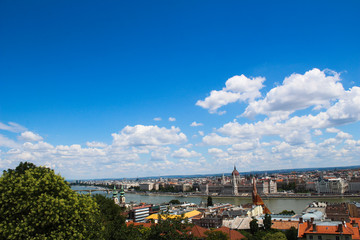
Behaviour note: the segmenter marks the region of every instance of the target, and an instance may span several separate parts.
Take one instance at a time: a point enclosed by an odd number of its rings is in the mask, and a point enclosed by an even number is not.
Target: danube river
[[[359,198],[352,198],[346,197],[342,198],[313,198],[309,199],[305,198],[297,199],[292,198],[286,199],[287,198],[275,199],[265,199],[264,202],[273,213],[278,213],[284,210],[293,210],[297,213],[301,213],[309,203],[313,201],[340,202],[348,202],[359,201]],[[132,202],[139,203],[141,202],[155,204],[168,203],[170,200],[175,199],[179,200],[181,202],[190,202],[194,203],[199,204],[207,201],[207,197],[198,196],[194,197],[190,196],[186,197],[177,196],[161,195],[145,195],[130,193],[126,193],[126,202]],[[251,202],[251,198],[225,197],[213,197],[213,203],[228,203],[238,205]],[[72,186],[72,189],[77,190],[93,190],[97,187],[88,186]],[[93,192],[92,194],[102,194],[110,197],[113,195],[102,191],[97,192]]]

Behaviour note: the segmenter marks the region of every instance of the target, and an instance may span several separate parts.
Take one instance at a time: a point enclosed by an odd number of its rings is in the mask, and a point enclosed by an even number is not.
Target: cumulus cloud
[[[228,137],[223,137],[215,133],[211,133],[210,135],[204,136],[202,140],[204,144],[209,145],[217,146],[222,145],[228,145],[232,144],[236,142],[236,140]]]
[[[160,117],[156,117],[152,120],[157,121],[161,121],[163,119]]]
[[[120,131],[120,133],[112,133],[113,139],[113,144],[119,146],[156,146],[174,144],[179,144],[187,141],[187,137],[184,133],[180,132],[180,129],[173,126],[169,129],[162,127],[155,126],[149,125],[150,126],[138,125],[134,126],[127,126]]]
[[[170,148],[168,147],[162,147],[155,150],[156,151],[151,152],[151,161],[167,161],[167,156],[170,152]]]
[[[261,96],[260,89],[264,87],[262,83],[266,80],[262,77],[248,78],[243,75],[240,76],[235,76],[231,78],[226,81],[225,86],[222,90],[214,90],[210,92],[210,96],[207,97],[203,100],[197,100],[196,105],[209,110],[210,113],[224,113],[224,111],[220,112],[217,112],[219,108],[226,105],[230,103],[239,102],[251,101]]]
[[[262,114],[270,116],[273,115],[288,115],[294,111],[307,108],[313,106],[317,109],[324,108],[328,108],[330,105],[330,101],[341,97],[345,92],[341,83],[339,74],[333,71],[326,70],[322,71],[315,68],[302,75],[295,73],[286,78],[281,85],[272,89],[266,94],[265,98],[257,101],[250,102],[243,115],[245,116],[252,117],[258,114]]]
[[[172,117],[170,117],[167,119],[171,122],[177,121],[176,120],[176,118]]]
[[[181,148],[173,152],[172,156],[175,158],[189,158],[200,157],[201,155],[201,154],[194,151],[188,151],[188,150],[184,148]]]
[[[18,144],[13,140],[12,140],[1,134],[0,135],[0,147],[5,147],[9,148],[18,146]]]
[[[24,133],[23,131],[19,137],[19,139],[26,141],[40,141],[44,139],[39,135],[30,131],[25,131]]]
[[[94,148],[103,148],[107,146],[108,145],[102,142],[92,141],[93,142],[88,142],[87,141],[86,146]]]
[[[190,126],[193,127],[203,126],[203,124],[202,123],[198,123],[195,121],[191,123]]]

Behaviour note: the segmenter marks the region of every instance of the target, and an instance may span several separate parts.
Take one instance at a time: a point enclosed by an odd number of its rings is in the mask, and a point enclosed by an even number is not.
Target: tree
[[[208,208],[209,206],[213,206],[213,204],[212,197],[210,196],[208,196],[207,200],[207,204]]]
[[[205,234],[207,236],[206,239],[209,240],[228,240],[229,238],[229,236],[227,234],[220,231],[206,231]]]
[[[265,217],[263,222],[265,230],[267,231],[271,229],[272,224],[271,219],[271,215],[267,214],[265,214]]]
[[[100,213],[97,205],[89,195],[80,195],[73,191],[61,176],[55,174],[53,170],[43,167],[36,167],[33,163],[20,163],[15,170],[10,169],[4,172],[0,179],[0,239],[101,239],[101,234],[103,230],[102,225],[98,223]]]
[[[151,230],[149,234],[147,239],[150,240],[159,240],[163,239],[166,240],[170,239],[174,240],[181,239],[194,239],[193,235],[188,234],[189,228],[193,225],[189,223],[187,218],[180,217],[170,218],[163,219],[160,215],[159,217],[158,224],[155,225],[155,224],[151,226]]]
[[[254,234],[257,232],[258,232],[259,228],[257,221],[258,221],[257,219],[253,218],[253,219],[250,223],[250,231],[253,235]]]
[[[124,234],[119,231],[119,226],[121,226],[125,224],[125,216],[122,215],[123,211],[123,210],[120,206],[115,204],[113,200],[109,198],[104,196],[104,195],[97,194],[93,196],[94,201],[95,200],[99,207],[101,215],[101,221],[105,228],[104,233],[104,238],[107,239],[121,239]]]
[[[180,204],[180,201],[176,199],[174,199],[170,201],[169,204]]]
[[[268,233],[261,239],[266,240],[287,240],[287,239],[284,233],[280,232],[278,232],[272,233],[270,232]]]
[[[285,233],[287,240],[297,240],[298,238],[297,239],[298,230],[294,227],[292,226],[291,228],[285,231]]]
[[[287,211],[289,210],[284,210],[278,214],[285,215],[295,215],[295,212],[293,210]]]

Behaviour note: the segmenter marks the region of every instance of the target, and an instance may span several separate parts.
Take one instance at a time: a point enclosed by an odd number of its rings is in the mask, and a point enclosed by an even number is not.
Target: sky
[[[359,1],[143,1],[32,1],[2,0],[0,7],[0,171],[15,167],[22,161],[28,161],[38,165],[50,167],[67,179],[114,178],[190,174],[229,173],[236,166],[240,172],[279,169],[360,165],[360,39]]]

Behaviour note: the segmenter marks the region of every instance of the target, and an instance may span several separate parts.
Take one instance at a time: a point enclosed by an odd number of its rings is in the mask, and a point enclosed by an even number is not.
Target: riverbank
[[[353,195],[318,195],[290,194],[286,194],[282,195],[276,194],[278,195],[259,195],[261,196],[263,200],[268,199],[340,199],[355,198],[359,198],[360,200],[360,196],[359,194]],[[251,195],[242,195],[238,196],[230,195],[217,195],[195,194],[173,193],[163,193],[155,192],[157,193],[152,192],[148,193],[140,192],[126,192],[126,194],[136,194],[142,196],[164,196],[185,197],[206,197],[210,196],[213,198],[219,198],[217,199],[226,198],[252,199]]]

